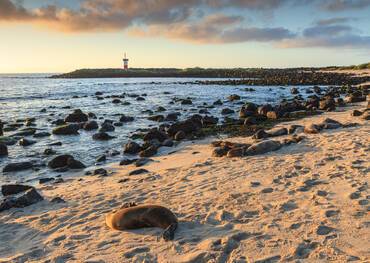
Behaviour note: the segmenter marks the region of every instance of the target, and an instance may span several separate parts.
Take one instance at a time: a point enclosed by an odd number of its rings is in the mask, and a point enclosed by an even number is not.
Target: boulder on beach
[[[92,136],[93,140],[103,141],[107,141],[115,138],[117,137],[112,136],[105,132],[99,132],[97,133]]]
[[[151,157],[155,155],[156,153],[157,155],[157,149],[159,148],[154,145],[153,145],[149,147],[144,150],[140,151],[139,154],[140,157]]]
[[[51,160],[49,161],[48,166],[49,168],[54,169],[65,167],[66,167],[70,158],[74,159],[75,158],[71,155],[65,154],[64,155],[60,155],[55,157]]]
[[[26,170],[31,169],[33,166],[34,165],[30,162],[27,161],[25,162],[10,163],[4,166],[6,167],[3,168],[3,172],[14,172]]]
[[[169,138],[167,134],[166,133],[155,128],[156,129],[152,129],[145,134],[143,140],[146,141],[150,141],[156,139],[160,142],[162,142]]]
[[[19,140],[19,145],[24,147],[32,145],[36,143],[36,141],[30,140],[25,138],[21,138],[23,139]]]
[[[140,145],[138,143],[131,141],[132,142],[128,142],[124,147],[124,148],[123,152],[126,154],[135,154],[139,153],[142,149]]]
[[[30,188],[32,189],[26,190],[26,191],[14,196],[11,196],[5,199],[0,205],[0,212],[11,209],[12,208],[21,208],[26,207],[41,201],[44,199],[36,190],[35,188]]]
[[[200,126],[193,120],[190,119],[185,121],[179,122],[177,122],[173,124],[167,129],[167,133],[171,136],[174,136],[178,131],[182,131],[186,133],[184,134],[190,134],[199,130],[200,128]]]
[[[272,140],[266,140],[252,145],[246,150],[245,155],[256,155],[263,154],[268,152],[275,151],[281,148],[281,146],[280,142]]]
[[[125,123],[134,121],[134,117],[123,115],[122,114],[119,120],[121,122]]]
[[[66,122],[84,122],[88,121],[88,115],[84,113],[79,109],[76,109],[74,112],[68,115],[67,116],[64,120]]]
[[[0,143],[0,157],[3,157],[8,155],[8,149],[6,144],[2,143]]]
[[[270,137],[275,137],[285,135],[289,134],[288,133],[288,129],[284,127],[278,127],[271,129],[267,131],[267,133],[269,136]]]
[[[99,128],[98,123],[96,121],[92,120],[93,121],[89,121],[84,124],[83,129],[88,131],[93,130],[95,130]]]
[[[79,125],[75,124],[68,124],[66,125],[60,126],[53,129],[52,133],[56,135],[78,135]]]
[[[320,132],[322,129],[322,127],[316,124],[309,124],[304,127],[304,132],[308,134],[316,134],[320,133]]]
[[[14,195],[28,190],[34,187],[32,187],[32,186],[16,184],[6,184],[1,186],[1,192],[3,196],[5,196]]]
[[[181,130],[179,131],[174,135],[174,139],[177,141],[180,141],[186,138],[186,135],[184,131]]]

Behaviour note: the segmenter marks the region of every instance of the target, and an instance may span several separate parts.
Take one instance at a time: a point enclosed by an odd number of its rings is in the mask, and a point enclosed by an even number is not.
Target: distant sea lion
[[[166,230],[162,233],[162,238],[166,241],[174,239],[174,233],[177,229],[178,221],[175,215],[168,209],[164,207],[156,205],[137,205],[133,203],[129,203],[124,205],[118,210],[108,214],[106,217],[106,223],[111,229],[123,231],[124,230],[136,229],[148,227],[158,227]]]

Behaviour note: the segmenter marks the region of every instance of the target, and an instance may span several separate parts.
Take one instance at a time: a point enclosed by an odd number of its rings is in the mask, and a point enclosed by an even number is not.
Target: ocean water
[[[97,131],[80,131],[80,135],[74,136],[53,136],[35,139],[31,135],[28,139],[37,140],[36,144],[26,147],[17,145],[9,146],[9,156],[5,158],[0,158],[0,182],[9,182],[31,180],[47,176],[55,176],[54,172],[45,167],[37,171],[31,170],[19,173],[3,174],[2,169],[6,163],[30,160],[39,164],[47,163],[52,157],[42,154],[49,144],[55,142],[62,142],[62,146],[55,146],[51,147],[59,154],[71,154],[88,166],[94,165],[97,157],[109,151],[116,150],[122,152],[122,146],[130,140],[129,136],[141,128],[155,127],[160,124],[146,119],[150,115],[143,111],[148,110],[155,111],[158,106],[166,108],[165,112],[154,114],[166,114],[177,111],[181,113],[180,119],[184,119],[220,99],[224,102],[223,106],[207,109],[211,115],[220,117],[220,123],[224,117],[220,114],[223,108],[227,107],[237,111],[241,106],[236,102],[228,102],[227,97],[232,94],[237,94],[241,96],[243,102],[268,103],[274,104],[285,98],[291,98],[290,87],[253,87],[254,92],[246,91],[247,86],[180,84],[186,82],[197,80],[193,79],[157,78],[153,79],[144,78],[114,79],[51,79],[45,74],[21,75],[0,75],[0,118],[3,122],[14,123],[19,119],[35,117],[37,132],[46,131],[50,132],[55,126],[50,123],[54,120],[63,118],[75,109],[80,109],[86,113],[91,112],[97,114],[99,124],[106,119],[118,121],[121,113],[135,118],[134,122],[126,123],[109,134],[118,137],[110,141],[104,142],[92,140],[92,135]],[[112,98],[97,100],[95,94],[102,91],[104,96],[127,94],[122,100],[131,104],[126,106],[112,103]],[[174,97],[179,98],[191,98],[194,105],[182,105],[178,102],[171,104]],[[137,101],[135,97],[127,96],[132,94],[145,95],[145,101]],[[124,157],[121,155],[108,158],[108,162],[116,162]],[[10,136],[18,131],[4,133],[5,136]],[[304,90],[308,87],[298,87],[305,94]],[[237,113],[228,116],[237,118]],[[65,109],[66,105],[72,109]],[[46,112],[40,111],[46,108]]]

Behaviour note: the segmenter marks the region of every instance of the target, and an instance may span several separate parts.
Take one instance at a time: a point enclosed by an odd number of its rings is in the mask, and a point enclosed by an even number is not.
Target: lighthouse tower
[[[123,63],[124,69],[124,70],[128,70],[128,64],[129,60],[126,56],[126,53],[124,53]]]

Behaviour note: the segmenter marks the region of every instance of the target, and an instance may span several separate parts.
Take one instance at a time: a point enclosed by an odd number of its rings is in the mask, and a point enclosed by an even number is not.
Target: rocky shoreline
[[[366,214],[369,210],[368,187],[367,143],[368,135],[369,106],[362,102],[357,106],[353,104],[338,108],[338,113],[332,108],[319,115],[288,122],[282,122],[272,129],[258,129],[252,136],[210,141],[179,148],[173,154],[154,157],[146,162],[112,166],[107,173],[101,170],[89,175],[58,182],[54,181],[46,182],[36,187],[24,185],[2,185],[2,192],[6,199],[0,206],[1,231],[4,235],[0,242],[2,260],[13,262],[36,260],[64,261],[71,260],[97,261],[101,260],[140,261],[161,262],[165,261],[190,262],[206,262],[213,259],[223,261],[228,259],[242,262],[308,260],[365,261],[369,259]],[[158,242],[157,236],[162,232],[156,228],[119,232],[110,230],[103,224],[105,214],[126,202],[147,203],[158,203],[171,208],[179,219],[179,227],[173,242]],[[69,156],[64,156],[61,161],[71,161]],[[362,95],[353,101],[363,100]],[[349,101],[352,96],[347,96],[344,101]]]
[[[350,86],[335,86],[323,89],[318,86],[306,88],[307,99],[304,99],[296,88],[291,89],[292,98],[284,100],[276,104],[267,104],[259,105],[251,102],[243,103],[240,96],[232,93],[227,100],[239,105],[238,118],[231,118],[229,114],[235,114],[235,110],[222,106],[223,102],[219,99],[211,105],[205,105],[204,109],[200,109],[198,114],[194,114],[184,120],[179,120],[180,112],[160,114],[167,109],[160,107],[147,118],[155,123],[159,123],[157,127],[153,128],[142,129],[131,135],[131,140],[123,146],[122,150],[113,150],[108,154],[96,156],[96,164],[104,164],[110,155],[117,156],[124,154],[119,164],[124,165],[135,163],[139,166],[150,158],[156,155],[161,147],[171,148],[182,141],[199,139],[207,136],[225,134],[234,135],[251,135],[263,128],[268,128],[279,122],[296,119],[335,110],[337,106],[342,106],[348,103],[361,102],[365,101],[369,91],[369,86],[354,87]],[[55,135],[61,139],[65,136],[80,136],[80,131],[92,131],[91,140],[96,141],[108,141],[116,138],[109,133],[127,123],[135,121],[135,116],[119,115],[118,120],[106,119],[99,123],[97,117],[93,112],[85,113],[78,108],[61,119],[49,119],[54,127],[51,131],[39,131],[35,125],[36,118],[30,118],[18,120],[14,123],[7,121],[0,121],[0,158],[4,159],[9,156],[9,150],[16,145],[22,146],[26,150],[36,143],[38,139]],[[67,152],[59,154],[55,149],[63,143],[56,141],[45,148],[43,154],[45,161],[38,162],[30,161],[8,163],[2,169],[2,173],[13,173],[21,171],[47,169],[59,174],[71,171],[85,169],[88,165],[83,163]],[[214,108],[219,107],[224,120],[220,123],[219,117],[212,116],[208,113],[207,108]],[[174,103],[178,103],[184,107],[192,106],[192,100],[174,98]],[[126,95],[117,96],[109,96],[113,105],[124,103],[120,100]],[[107,173],[99,168],[95,170],[87,169],[86,174],[99,174],[106,175]],[[104,99],[102,92],[97,92],[95,96],[97,100]],[[145,94],[134,96],[136,100],[145,100]],[[39,178],[39,180],[57,180],[53,177]]]

